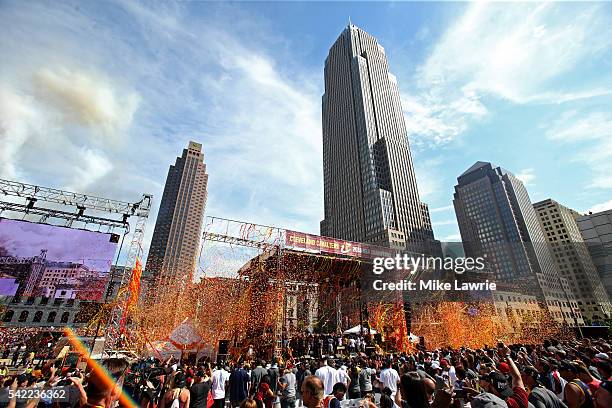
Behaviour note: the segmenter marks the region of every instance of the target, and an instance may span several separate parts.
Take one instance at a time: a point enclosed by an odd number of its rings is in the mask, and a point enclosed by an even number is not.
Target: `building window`
[[[69,317],[69,312],[64,312],[61,317],[61,319],[60,323],[68,323]]]
[[[11,322],[14,314],[14,311],[12,310],[8,310],[5,314],[3,318],[3,322]]]
[[[27,318],[28,318],[29,312],[27,311],[22,311],[18,319],[19,322],[26,322]]]
[[[37,311],[34,316],[33,321],[34,322],[39,322],[41,321],[43,316],[43,312],[41,311]]]
[[[57,312],[53,311],[49,313],[47,320],[48,323],[54,323],[55,321],[56,316]]]

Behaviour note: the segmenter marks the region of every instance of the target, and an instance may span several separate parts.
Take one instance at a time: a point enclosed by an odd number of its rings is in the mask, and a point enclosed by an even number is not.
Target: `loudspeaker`
[[[218,354],[221,355],[227,355],[228,353],[229,340],[219,340],[218,345]]]

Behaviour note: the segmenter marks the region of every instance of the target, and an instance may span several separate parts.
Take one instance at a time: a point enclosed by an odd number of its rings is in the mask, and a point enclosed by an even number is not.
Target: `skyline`
[[[478,160],[494,162],[516,174],[526,185],[533,203],[549,197],[577,211],[611,208],[612,158],[612,130],[612,79],[612,27],[611,4],[518,4],[505,8],[495,4],[431,3],[338,4],[164,3],[147,8],[140,3],[120,2],[59,4],[4,2],[0,19],[7,32],[0,41],[0,54],[5,62],[0,80],[0,175],[4,178],[132,201],[143,192],[154,194],[154,210],[148,223],[146,243],[150,242],[167,168],[189,140],[201,141],[211,180],[206,214],[315,233],[323,216],[323,185],[321,151],[321,101],[324,57],[351,15],[353,23],[376,37],[386,50],[390,69],[397,77],[422,201],[429,204],[435,237],[442,240],[459,239],[452,203],[453,186],[463,170]],[[520,145],[522,154],[512,153]]]

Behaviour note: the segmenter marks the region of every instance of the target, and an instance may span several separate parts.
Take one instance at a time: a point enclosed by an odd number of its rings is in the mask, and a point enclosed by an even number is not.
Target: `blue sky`
[[[142,3],[126,0],[69,2],[1,1],[0,6],[0,60],[0,177],[135,201],[144,192],[153,193],[158,207],[167,170],[190,139],[203,143],[210,179],[207,214],[316,233],[323,213],[320,100],[323,90],[323,64],[329,48],[351,18],[352,22],[375,36],[385,48],[392,72],[397,76],[422,199],[429,204],[437,239],[454,240],[459,238],[451,199],[457,176],[478,160],[493,161],[524,179],[533,202],[550,197],[578,211],[612,209],[612,3],[376,3],[236,2]],[[150,240],[154,217],[147,230]]]

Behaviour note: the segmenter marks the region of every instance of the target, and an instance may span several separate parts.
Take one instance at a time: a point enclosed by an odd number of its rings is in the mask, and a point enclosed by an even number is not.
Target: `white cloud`
[[[584,113],[573,110],[562,113],[558,119],[549,124],[545,125],[545,136],[551,140],[571,147],[572,151],[571,160],[587,166],[592,170],[592,178],[586,181],[591,188],[612,189],[612,115],[606,112],[594,112]]]
[[[441,241],[446,242],[462,241],[461,240],[461,235],[457,233],[458,234],[452,234],[448,235],[441,239]]]
[[[567,89],[553,83],[611,45],[612,31],[609,16],[596,4],[567,9],[568,5],[548,3],[496,4],[477,2],[469,5],[466,11],[441,37],[414,79],[418,86],[413,98],[404,98],[403,104],[409,131],[417,141],[434,145],[446,143],[458,137],[472,124],[485,118],[490,110],[483,101],[487,97],[502,99],[516,104],[537,103],[553,104],[610,94],[612,90],[608,83],[589,89]]]
[[[532,168],[527,168],[522,170],[515,174],[515,177],[522,181],[525,186],[528,186],[533,185],[533,181],[536,177],[534,173],[534,169]]]
[[[10,179],[15,178],[20,176],[18,161],[15,160],[17,154],[28,139],[30,132],[39,132],[43,130],[37,110],[33,107],[28,97],[16,93],[5,84],[0,83],[0,177]]]
[[[597,204],[590,208],[589,208],[587,212],[591,212],[595,213],[605,211],[612,209],[612,200],[610,200],[605,202]]]
[[[456,220],[452,219],[450,220],[444,220],[440,221],[432,222],[432,226],[436,227],[437,226],[441,226],[456,225]]]
[[[454,210],[454,206],[453,205],[450,205],[441,207],[433,208],[432,208],[428,211],[431,213],[435,213],[444,212],[452,210]]]
[[[56,69],[44,68],[35,73],[34,78],[35,91],[48,109],[53,109],[60,113],[64,120],[89,127],[100,127],[104,133],[112,138],[118,138],[123,131],[129,127],[140,102],[140,96],[133,92],[126,92],[122,94],[108,79],[100,75],[60,67]],[[104,140],[107,142],[115,140]]]
[[[125,200],[138,200],[142,191],[154,194],[154,208],[144,241],[149,242],[167,171],[189,140],[202,142],[209,175],[207,214],[316,232],[322,215],[322,181],[319,71],[312,73],[288,65],[282,51],[292,46],[261,28],[258,20],[231,5],[219,4],[209,13],[190,14],[187,4],[148,4],[120,2],[106,8],[94,2],[79,6],[38,3],[13,4],[3,10],[0,23],[7,30],[0,40],[0,57],[3,61],[3,77],[0,83],[0,174],[4,177]],[[31,27],[26,36],[21,27]]]
[[[414,161],[415,172],[420,200],[424,202],[428,202],[434,200],[443,190],[444,177],[440,172],[440,166],[442,162],[441,158],[426,159],[417,157],[413,157]]]
[[[55,186],[86,192],[113,169],[112,161],[106,157],[115,154],[125,138],[138,104],[138,96],[133,93],[122,94],[109,82],[102,77],[90,76],[76,70],[69,71],[61,69],[57,71],[45,68],[21,81],[0,84],[0,175],[5,178],[44,183],[41,174],[54,181]]]

